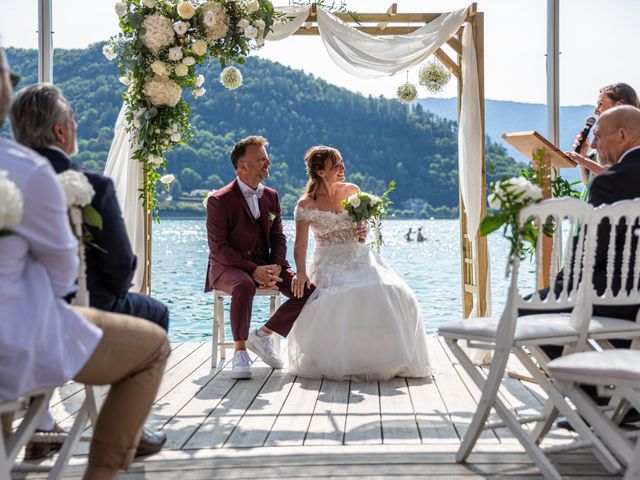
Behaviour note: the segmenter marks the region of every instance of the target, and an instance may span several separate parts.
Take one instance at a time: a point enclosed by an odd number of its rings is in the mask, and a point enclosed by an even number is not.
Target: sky
[[[616,82],[627,82],[640,91],[640,64],[638,60],[640,33],[637,20],[640,16],[640,0],[560,0],[560,102],[562,106],[595,104],[599,87]],[[478,10],[485,13],[485,95],[490,99],[546,104],[546,30],[547,0],[477,0]],[[334,64],[327,54],[319,37],[291,37],[283,41],[267,43],[264,48],[253,54],[312,74],[334,84],[366,95],[394,97],[396,88],[408,79],[417,85],[417,68],[383,79],[361,80],[346,73]],[[106,40],[119,31],[113,0],[53,0],[54,48],[82,48],[91,43]],[[2,11],[0,18],[0,34],[3,46],[37,48],[37,0],[1,1]],[[449,11],[469,6],[470,0],[396,0],[399,13]],[[347,0],[347,7],[358,12],[385,12],[392,2],[376,0]],[[456,96],[456,83],[453,79],[442,93],[435,96],[444,98]],[[419,89],[419,97],[433,96],[424,90]],[[287,4],[287,0],[273,0],[275,5]],[[245,76],[251,72],[242,71]]]

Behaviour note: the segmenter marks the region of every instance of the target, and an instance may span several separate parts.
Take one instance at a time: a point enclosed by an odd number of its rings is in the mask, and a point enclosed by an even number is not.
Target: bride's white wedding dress
[[[347,214],[298,207],[295,212],[296,221],[309,221],[316,243],[308,274],[316,287],[288,336],[290,370],[301,377],[316,378],[346,379],[350,376],[357,380],[386,380],[396,376],[409,377],[424,377],[430,373],[424,329],[416,297],[404,281],[378,256],[366,245],[358,241],[354,224]]]

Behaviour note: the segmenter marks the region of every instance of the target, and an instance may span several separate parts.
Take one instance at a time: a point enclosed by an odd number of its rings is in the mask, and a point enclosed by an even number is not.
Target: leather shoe
[[[143,428],[139,443],[134,457],[139,457],[149,455],[158,452],[166,442],[167,438],[166,433],[162,431],[152,432],[146,428]]]
[[[59,451],[66,437],[63,439],[59,439],[48,441],[29,441],[25,447],[24,460],[36,460],[45,458]],[[36,430],[36,433],[46,433],[68,435],[68,432],[63,429],[55,422],[52,431]]]

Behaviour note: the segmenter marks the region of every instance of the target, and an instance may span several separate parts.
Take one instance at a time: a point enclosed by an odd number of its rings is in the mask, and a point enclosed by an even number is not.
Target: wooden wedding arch
[[[490,307],[487,303],[487,293],[489,288],[488,247],[486,237],[477,236],[476,242],[471,242],[467,224],[467,216],[461,193],[459,199],[462,305],[464,317],[469,317],[474,309],[477,316],[487,315]],[[398,35],[410,33],[439,17],[442,13],[398,13],[395,2],[385,13],[358,13],[358,22],[348,13],[336,13],[337,17],[358,29],[372,35]],[[477,12],[477,4],[473,3],[468,7],[466,21],[472,24],[477,60],[482,147],[482,186],[480,198],[474,199],[481,203],[481,217],[486,216],[486,172],[485,149],[484,76],[484,23],[483,12]],[[449,54],[440,48],[435,51],[435,56],[449,68],[458,81],[458,120],[460,120],[460,112],[462,88],[462,27],[445,42],[453,53]],[[151,285],[152,215],[148,211],[145,223],[145,257],[142,290],[148,293]],[[316,36],[320,35],[317,23],[317,5],[313,2],[307,21],[292,35]]]

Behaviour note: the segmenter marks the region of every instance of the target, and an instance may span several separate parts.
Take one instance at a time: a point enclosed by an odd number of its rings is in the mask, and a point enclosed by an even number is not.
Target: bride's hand
[[[303,273],[297,272],[294,276],[291,282],[291,287],[294,297],[299,298],[303,296],[305,286],[310,289],[311,284],[310,280],[306,274],[307,273]]]

